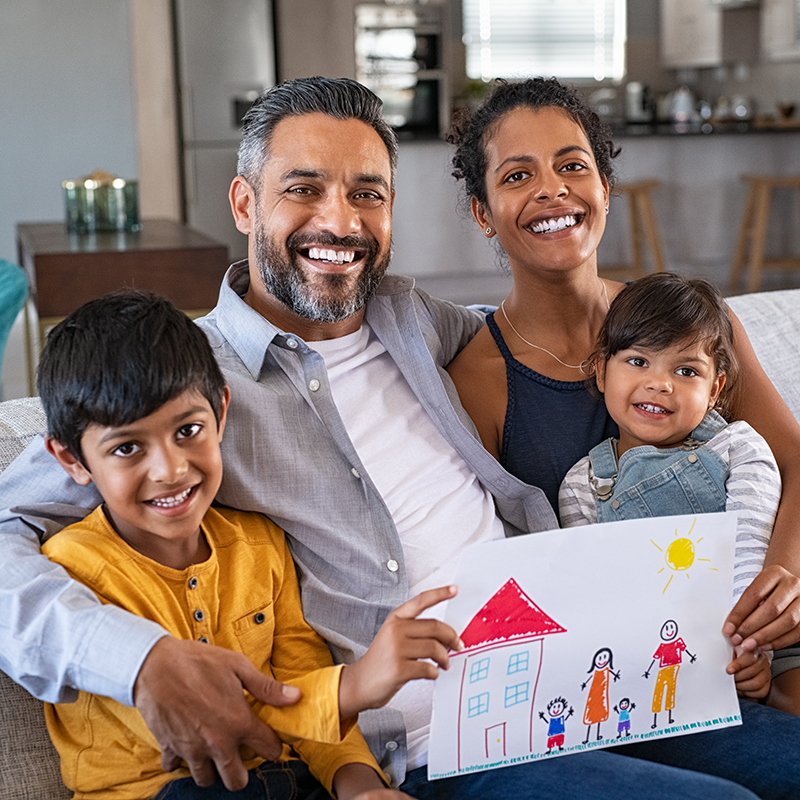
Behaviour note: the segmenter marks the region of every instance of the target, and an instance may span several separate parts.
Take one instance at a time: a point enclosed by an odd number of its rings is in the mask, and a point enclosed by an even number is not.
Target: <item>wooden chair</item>
[[[654,272],[661,272],[665,270],[664,260],[651,199],[651,191],[661,185],[659,181],[652,179],[621,184],[616,187],[614,192],[627,197],[630,225],[630,240],[632,259],[630,264],[600,265],[599,270],[604,277],[622,278],[631,277],[638,278],[645,275],[645,245],[647,246]]]
[[[760,287],[762,269],[800,269],[800,256],[765,257],[764,252],[772,190],[779,188],[791,188],[800,190],[800,176],[741,175],[742,180],[749,184],[749,188],[743,218],[738,237],[730,278],[731,287],[738,285],[746,265],[750,270],[747,288],[748,292],[757,292]]]

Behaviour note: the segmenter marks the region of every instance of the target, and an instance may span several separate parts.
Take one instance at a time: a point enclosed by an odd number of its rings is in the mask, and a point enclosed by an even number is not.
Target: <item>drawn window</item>
[[[523,671],[527,671],[529,667],[529,654],[528,651],[511,655],[509,659],[507,674],[511,674]]]
[[[474,697],[468,699],[468,717],[474,717],[488,712],[489,702],[489,693],[482,693]]]
[[[485,658],[476,661],[472,663],[470,673],[470,683],[476,682],[484,679],[488,677],[488,673],[490,660],[489,658]]]
[[[505,707],[509,707],[527,701],[529,697],[529,682],[525,682],[520,684],[509,686],[505,688]]]

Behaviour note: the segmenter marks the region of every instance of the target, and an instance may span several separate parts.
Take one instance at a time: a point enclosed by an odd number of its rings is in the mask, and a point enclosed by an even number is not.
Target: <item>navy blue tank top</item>
[[[584,381],[559,381],[539,374],[515,359],[508,348],[494,319],[494,313],[487,314],[487,325],[506,363],[508,402],[504,425],[500,461],[504,468],[524,482],[541,488],[558,514],[558,489],[568,470],[588,453],[590,449],[608,437],[619,437],[618,427],[608,414],[602,396],[589,391]]]

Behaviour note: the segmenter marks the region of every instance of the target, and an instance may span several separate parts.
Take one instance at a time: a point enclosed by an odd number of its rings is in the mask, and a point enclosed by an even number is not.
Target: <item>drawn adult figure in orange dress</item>
[[[582,742],[587,745],[590,735],[592,725],[597,724],[597,740],[601,740],[600,724],[609,718],[609,676],[615,681],[620,677],[620,673],[613,670],[613,654],[609,648],[601,648],[595,653],[588,674],[594,673],[591,682],[583,717],[583,722],[587,727],[586,739]],[[589,683],[588,679],[581,686],[582,691]]]

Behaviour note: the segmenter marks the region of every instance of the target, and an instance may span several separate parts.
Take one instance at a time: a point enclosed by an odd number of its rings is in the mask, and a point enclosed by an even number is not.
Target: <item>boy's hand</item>
[[[800,640],[800,579],[779,565],[771,565],[763,569],[745,590],[729,614],[722,630],[734,646],[740,645],[746,650],[773,650],[788,646]]]
[[[244,789],[249,779],[239,751],[240,746],[247,745],[267,760],[277,760],[283,748],[275,733],[256,716],[243,696],[243,688],[265,703],[275,706],[288,706],[299,699],[301,690],[280,683],[260,672],[240,653],[198,642],[177,639],[167,636],[156,643],[145,660],[134,685],[134,702],[160,746],[162,769],[170,772],[185,760],[198,786],[210,786],[220,777],[227,788],[232,791]]]
[[[761,699],[769,693],[771,682],[771,675],[769,659],[763,652],[745,650],[740,646],[734,648],[734,659],[726,668],[727,673],[734,675],[737,694],[741,697],[752,699]]]
[[[461,650],[463,646],[457,634],[449,625],[434,619],[415,619],[422,611],[454,596],[458,590],[454,585],[423,592],[400,606],[390,613],[365,655],[354,664],[346,666],[342,672],[339,691],[340,717],[346,718],[368,708],[380,708],[408,681],[418,679],[435,679],[438,675],[438,668],[447,669],[449,665],[448,650]]]
[[[335,795],[338,800],[412,800],[409,795],[394,789],[387,788],[374,769],[364,763],[349,763],[339,768],[334,776],[333,785]]]

